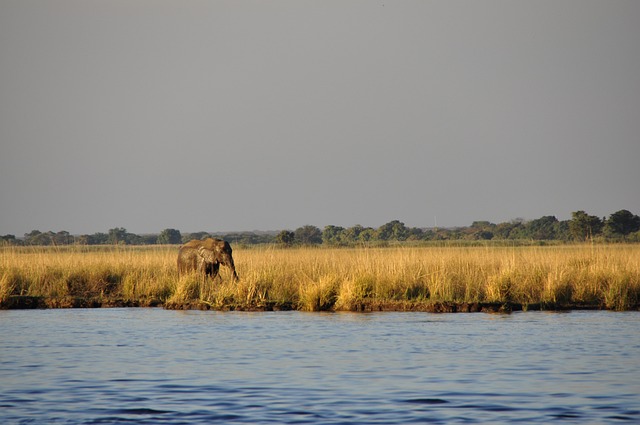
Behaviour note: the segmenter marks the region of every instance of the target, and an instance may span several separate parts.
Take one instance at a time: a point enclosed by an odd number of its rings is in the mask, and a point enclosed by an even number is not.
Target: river
[[[640,423],[640,312],[616,312],[596,311],[563,313],[521,312],[508,315],[486,314],[376,313],[372,314],[279,312],[263,313],[172,311],[157,308],[0,311],[0,424],[34,424],[157,424],[268,423],[299,424],[520,423]]]

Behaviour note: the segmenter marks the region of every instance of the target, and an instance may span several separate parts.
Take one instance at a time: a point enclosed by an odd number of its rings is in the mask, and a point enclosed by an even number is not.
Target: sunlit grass
[[[527,306],[537,305],[549,308],[576,305],[623,310],[637,307],[640,300],[640,245],[568,245],[543,247],[407,247],[330,249],[320,248],[234,248],[234,256],[240,281],[233,283],[230,273],[222,266],[220,277],[213,281],[194,275],[178,277],[176,266],[177,247],[116,247],[95,249],[69,248],[4,248],[0,250],[0,301],[18,295],[59,299],[64,298],[121,299],[145,305],[152,301],[177,307],[185,305],[225,309],[292,308],[311,311],[326,310],[356,310],[371,302],[404,305],[420,303],[509,303]]]
[[[118,298],[131,301],[163,300],[175,291],[177,274],[176,270],[175,247],[160,247],[148,249],[113,247],[96,249],[87,249],[72,247],[62,248],[0,248],[0,299],[13,295],[54,298]]]

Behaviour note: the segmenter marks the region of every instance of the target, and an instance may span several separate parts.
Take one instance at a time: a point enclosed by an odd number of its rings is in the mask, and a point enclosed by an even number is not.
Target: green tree
[[[474,221],[470,227],[475,229],[482,230],[492,230],[496,225],[488,221]]]
[[[105,233],[101,232],[98,232],[88,236],[88,243],[91,245],[105,245],[109,243],[109,235]]]
[[[516,227],[520,225],[520,224],[512,222],[504,222],[496,225],[496,227],[494,230],[494,238],[501,240],[505,240],[509,239],[512,232]]]
[[[61,231],[52,235],[51,239],[53,244],[56,245],[69,245],[73,243],[74,239],[70,234],[68,231]]]
[[[429,241],[431,240],[435,240],[436,238],[436,233],[435,228],[429,228],[423,230],[421,236],[421,240]]]
[[[496,225],[487,221],[474,221],[471,226],[467,230],[468,238],[475,240],[489,240],[493,239],[494,235],[493,230],[495,229]]]
[[[114,244],[114,245],[127,243],[126,242],[126,234],[127,232],[125,228],[113,228],[108,230],[108,236],[109,234],[108,240],[110,244]]]
[[[167,228],[163,230],[157,238],[157,244],[180,244],[182,241],[182,236],[179,230]]]
[[[370,227],[366,227],[366,228],[359,224],[354,226],[346,229],[342,232],[342,237],[343,241],[347,244],[355,244],[361,242],[366,242],[374,240],[376,235],[376,230]]]
[[[286,246],[290,246],[294,243],[295,237],[295,233],[291,231],[285,230],[281,230],[276,236],[276,242],[281,245]]]
[[[570,220],[565,220],[556,222],[555,231],[555,238],[558,240],[568,241],[571,239],[570,224]]]
[[[129,239],[132,241],[136,241],[135,243],[139,244],[148,245],[154,245],[158,243],[158,235],[156,234],[143,234],[141,235],[133,235],[133,238]]]
[[[361,227],[359,224],[352,227],[345,229],[343,233],[344,240],[348,243],[352,244],[358,242],[360,234],[361,234],[364,229],[362,225]]]
[[[407,236],[407,240],[417,241],[420,240],[424,240],[428,237],[423,229],[415,227],[414,227],[406,229],[408,230]]]
[[[51,232],[43,233],[38,230],[34,230],[29,233],[24,235],[25,237],[25,245],[34,245],[47,246],[52,244],[52,236],[55,235]]]
[[[275,235],[265,232],[232,232],[234,233],[218,234],[215,236],[234,244],[250,245],[259,244],[265,244],[272,243],[276,242]]]
[[[305,225],[295,230],[295,239],[296,243],[303,245],[314,245],[322,243],[322,233],[320,229],[315,226],[309,225]]]
[[[361,230],[358,236],[358,241],[363,242],[367,242],[374,241],[376,237],[376,230],[370,227],[366,227]]]
[[[603,222],[599,217],[590,215],[581,210],[572,213],[572,218],[569,224],[571,235],[578,240],[587,240],[599,234],[603,227]]]
[[[628,236],[629,234],[640,230],[640,217],[631,213],[629,210],[620,210],[610,215],[609,219],[606,222],[606,229],[608,233],[624,237]]]
[[[554,216],[544,216],[542,217],[531,221],[526,224],[526,228],[528,232],[531,239],[540,240],[549,240],[556,239],[556,233],[558,222],[557,218]]]
[[[0,236],[0,246],[7,245],[11,246],[15,245],[19,245],[19,241],[16,239],[15,235],[10,234],[6,234],[8,235]]]
[[[323,243],[328,245],[335,246],[342,245],[346,243],[345,233],[344,235],[345,230],[343,227],[331,225],[327,225],[324,229],[322,233],[322,237]]]
[[[398,241],[402,241],[406,240],[409,233],[404,223],[403,223],[398,220],[394,220],[379,227],[377,233],[377,239],[384,241],[390,241],[388,240]]]

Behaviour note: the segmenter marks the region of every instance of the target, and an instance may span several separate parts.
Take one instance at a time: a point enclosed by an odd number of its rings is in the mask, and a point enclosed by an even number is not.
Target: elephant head
[[[197,271],[204,276],[210,276],[214,279],[218,274],[219,268],[221,264],[230,268],[233,274],[233,279],[237,281],[239,279],[235,269],[231,246],[226,241],[212,238],[208,238],[204,240],[192,240],[183,245],[180,249],[178,257],[178,269],[180,273],[187,272]]]
[[[216,276],[218,272],[219,266],[221,264],[231,269],[234,280],[238,280],[238,276],[236,272],[230,244],[226,241],[218,239],[209,238],[202,241],[202,243],[197,250],[198,254],[203,260],[205,264],[213,266],[212,277]]]

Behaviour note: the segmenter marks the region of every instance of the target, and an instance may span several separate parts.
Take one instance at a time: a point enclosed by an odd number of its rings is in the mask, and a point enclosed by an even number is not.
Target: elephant
[[[239,278],[236,272],[230,244],[226,241],[219,239],[209,238],[202,240],[191,240],[180,247],[177,262],[179,275],[196,271],[201,274],[203,278],[209,276],[213,279],[218,275],[220,264],[224,265],[230,268],[233,274],[233,280],[238,282]]]

